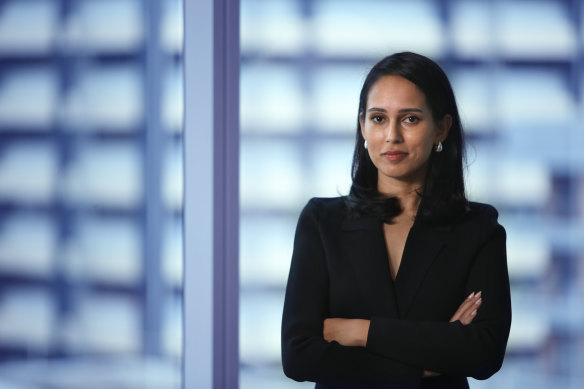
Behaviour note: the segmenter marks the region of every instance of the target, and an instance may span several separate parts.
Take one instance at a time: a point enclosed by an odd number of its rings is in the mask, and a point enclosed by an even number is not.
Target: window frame
[[[183,388],[237,388],[239,371],[238,321],[239,280],[238,271],[239,229],[239,32],[239,0],[183,0],[184,18],[184,135],[184,201],[183,220],[184,224],[183,311]]]

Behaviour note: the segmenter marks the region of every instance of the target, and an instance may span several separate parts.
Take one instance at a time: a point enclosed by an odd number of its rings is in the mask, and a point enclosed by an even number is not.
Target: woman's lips
[[[407,156],[407,153],[399,151],[390,151],[382,154],[383,156],[391,161],[397,161],[401,160]]]

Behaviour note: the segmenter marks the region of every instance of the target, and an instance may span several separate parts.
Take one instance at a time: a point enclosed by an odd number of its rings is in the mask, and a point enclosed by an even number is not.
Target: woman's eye
[[[411,124],[416,123],[419,121],[419,118],[415,116],[409,116],[405,118],[406,122]]]
[[[371,120],[376,123],[381,123],[383,121],[383,117],[378,115],[376,115],[371,117]]]

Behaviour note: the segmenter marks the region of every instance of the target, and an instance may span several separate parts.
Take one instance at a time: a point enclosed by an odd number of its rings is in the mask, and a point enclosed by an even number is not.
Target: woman
[[[328,199],[316,198],[309,202],[299,218],[285,300],[282,327],[282,356],[285,375],[299,381],[315,381],[317,388],[468,388],[467,376],[485,380],[501,368],[511,323],[510,292],[506,260],[505,231],[497,222],[497,211],[491,206],[467,201],[464,193],[463,170],[463,132],[453,92],[447,77],[437,64],[423,56],[406,52],[387,56],[371,69],[361,90],[352,174],[353,183],[348,196]]]

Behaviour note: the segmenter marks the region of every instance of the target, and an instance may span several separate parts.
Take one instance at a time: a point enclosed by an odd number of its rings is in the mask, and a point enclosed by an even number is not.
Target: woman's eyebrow
[[[418,108],[403,108],[405,109],[401,109],[397,112],[401,113],[410,112],[416,112],[423,113],[423,110]]]
[[[416,112],[423,113],[423,110],[422,110],[418,108],[403,108],[398,111],[398,113],[412,112]],[[371,111],[378,112],[387,112],[387,110],[382,108],[373,107],[368,109],[367,108],[367,112],[373,112]]]

